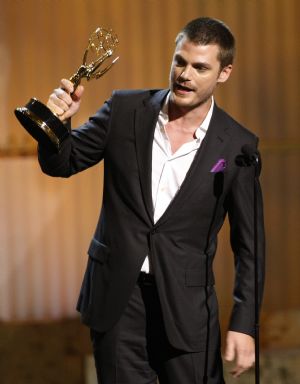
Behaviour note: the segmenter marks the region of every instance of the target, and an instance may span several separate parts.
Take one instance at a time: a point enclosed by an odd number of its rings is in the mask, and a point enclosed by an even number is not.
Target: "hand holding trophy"
[[[63,141],[69,134],[68,129],[54,113],[45,105],[33,97],[24,107],[16,108],[15,115],[23,126],[37,141],[43,145],[59,151]],[[108,59],[112,57],[114,50],[118,43],[118,39],[112,30],[108,30],[98,27],[91,35],[83,57],[83,64],[79,67],[77,71],[70,79],[74,86],[74,92],[80,83],[82,78],[86,78],[88,81],[94,78],[97,79],[104,75],[113,65],[118,59],[118,57],[111,61],[107,66],[103,68],[103,63]]]

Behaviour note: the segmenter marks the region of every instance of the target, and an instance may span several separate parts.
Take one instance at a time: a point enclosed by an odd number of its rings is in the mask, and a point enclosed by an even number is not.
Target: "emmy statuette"
[[[64,139],[68,136],[69,132],[67,126],[45,105],[33,97],[24,107],[16,108],[15,113],[16,117],[31,136],[44,146],[54,149],[58,152]],[[69,79],[74,85],[74,91],[80,83],[82,78],[86,78],[88,81],[93,78],[97,79],[104,75],[113,65],[118,59],[118,57],[111,61],[106,67],[102,67],[103,63],[112,56],[115,48],[118,43],[118,39],[112,30],[108,30],[98,27],[91,35],[83,57],[83,62],[75,74]]]

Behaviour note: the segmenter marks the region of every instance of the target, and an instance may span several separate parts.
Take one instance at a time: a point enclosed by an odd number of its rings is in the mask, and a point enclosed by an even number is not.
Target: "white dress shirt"
[[[201,144],[204,138],[212,116],[214,102],[213,97],[210,108],[205,118],[195,132],[195,138],[191,141],[184,143],[176,152],[172,154],[171,145],[165,127],[169,121],[168,114],[168,109],[169,93],[163,107],[159,114],[157,123],[155,128],[152,152],[152,197],[154,212],[154,223],[156,223],[163,214],[170,203],[180,188],[182,183]],[[152,270],[149,261],[148,255],[143,264],[141,271],[148,273]]]

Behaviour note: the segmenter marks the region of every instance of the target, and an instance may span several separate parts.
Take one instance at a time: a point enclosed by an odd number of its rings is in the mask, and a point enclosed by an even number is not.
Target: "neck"
[[[200,105],[196,107],[191,108],[185,107],[181,107],[173,103],[171,99],[169,100],[168,109],[169,122],[175,121],[180,122],[184,124],[195,125],[200,125],[205,118],[211,106],[212,101],[212,97],[210,97]]]

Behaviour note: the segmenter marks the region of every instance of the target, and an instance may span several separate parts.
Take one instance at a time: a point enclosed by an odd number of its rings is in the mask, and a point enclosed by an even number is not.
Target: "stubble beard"
[[[195,109],[202,107],[210,101],[212,97],[213,93],[209,93],[209,94],[204,96],[203,99],[199,100],[199,101],[194,103],[184,102],[181,103],[180,101],[185,99],[181,99],[180,96],[176,95],[173,89],[173,87],[171,90],[170,103],[172,106],[173,111],[177,111],[177,113],[184,114]]]

